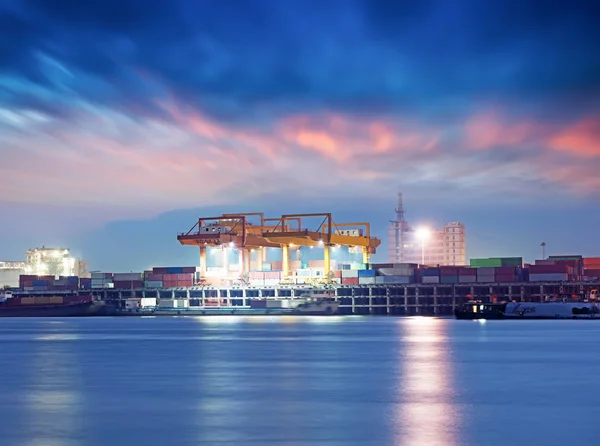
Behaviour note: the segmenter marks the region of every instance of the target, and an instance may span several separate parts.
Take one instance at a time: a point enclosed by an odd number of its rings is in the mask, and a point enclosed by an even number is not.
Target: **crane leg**
[[[329,274],[331,269],[330,254],[330,249],[331,249],[329,245],[325,245],[324,248],[324,274],[327,278]]]
[[[200,246],[200,274],[202,279],[206,278],[207,268],[207,246]]]
[[[289,245],[283,245],[282,248],[282,263],[283,277],[285,278],[289,276]]]

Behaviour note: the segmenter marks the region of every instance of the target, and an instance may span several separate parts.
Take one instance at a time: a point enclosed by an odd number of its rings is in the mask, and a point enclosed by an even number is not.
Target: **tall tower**
[[[402,191],[398,191],[398,198],[397,206],[395,210],[396,215],[396,219],[390,222],[391,224],[388,231],[388,261],[391,263],[404,263],[404,245],[405,235],[409,230],[409,226],[405,219],[405,213],[403,203],[403,196]]]

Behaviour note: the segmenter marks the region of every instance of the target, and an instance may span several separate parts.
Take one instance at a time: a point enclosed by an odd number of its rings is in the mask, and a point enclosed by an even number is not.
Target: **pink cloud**
[[[523,180],[568,185],[575,193],[586,193],[600,184],[589,177],[600,152],[598,121],[590,118],[559,129],[533,118],[513,122],[499,110],[474,113],[466,119],[434,125],[403,117],[371,118],[367,116],[329,114],[287,116],[258,128],[221,123],[197,111],[171,101],[160,104],[171,117],[171,122],[149,117],[136,120],[110,110],[83,111],[71,125],[57,121],[31,126],[26,133],[5,132],[0,137],[3,153],[0,174],[7,186],[0,190],[0,201],[13,200],[18,191],[19,201],[30,203],[92,204],[156,213],[175,208],[234,204],[265,194],[294,194],[314,197],[326,194],[378,194],[382,188],[412,183],[451,181],[471,192],[483,185],[488,189],[515,187]],[[522,149],[509,160],[493,155],[506,147]],[[577,160],[585,156],[593,162],[583,165]]]

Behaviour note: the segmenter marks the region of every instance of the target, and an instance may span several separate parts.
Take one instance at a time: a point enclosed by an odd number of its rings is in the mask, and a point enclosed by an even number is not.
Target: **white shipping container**
[[[342,278],[358,278],[358,270],[342,270],[341,273]]]
[[[406,267],[395,267],[393,268],[382,268],[378,269],[379,274],[385,276],[410,276],[414,274],[414,268]]]
[[[154,297],[150,298],[146,297],[148,298],[141,298],[140,301],[140,306],[143,308],[152,307],[156,307],[157,303],[157,298]]]
[[[363,284],[368,285],[377,283],[376,282],[376,277],[359,277],[359,284]]]
[[[383,278],[386,276],[377,276],[373,279],[375,279],[375,284],[383,284],[385,279]]]
[[[172,308],[176,307],[175,300],[173,299],[165,299],[161,298],[158,303],[158,307],[161,308]]]
[[[424,284],[436,284],[440,283],[440,278],[437,276],[422,276],[421,278],[421,282]]]
[[[481,268],[476,268],[477,270],[477,274],[486,275],[494,275],[495,273],[495,267],[479,267]]]
[[[277,286],[281,280],[279,279],[265,279],[264,282],[264,286]]]
[[[529,281],[532,282],[549,281],[547,282],[562,281],[568,281],[568,273],[540,273],[538,274],[529,274]]]
[[[488,283],[495,282],[496,280],[494,275],[478,275],[477,278],[477,282],[480,283]]]
[[[176,308],[185,308],[189,307],[189,300],[187,299],[175,299],[174,301],[174,305],[172,305]]]

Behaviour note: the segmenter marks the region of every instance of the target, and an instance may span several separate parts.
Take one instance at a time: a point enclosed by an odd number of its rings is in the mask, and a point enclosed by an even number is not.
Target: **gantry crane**
[[[264,248],[275,248],[282,249],[282,266],[284,279],[289,276],[289,248],[296,246],[316,246],[324,248],[324,268],[325,278],[330,276],[330,248],[337,245],[362,247],[363,253],[363,262],[368,263],[369,255],[375,252],[381,241],[370,236],[370,224],[366,222],[335,224],[330,213],[286,214],[278,218],[265,218],[264,213],[239,213],[237,214],[224,214],[218,217],[201,218],[187,233],[178,234],[177,239],[183,245],[199,246],[200,250],[200,264],[202,273],[206,275],[206,246],[232,245],[239,249],[242,256],[242,273],[250,271],[250,250],[255,249],[263,250],[262,258],[264,262]],[[301,228],[305,218],[324,217],[319,226],[312,230]],[[260,225],[252,225],[247,221],[250,216],[260,216]],[[354,234],[345,233],[340,227],[358,229]],[[276,222],[276,225],[266,225],[267,222]],[[290,222],[296,223],[293,228]]]

